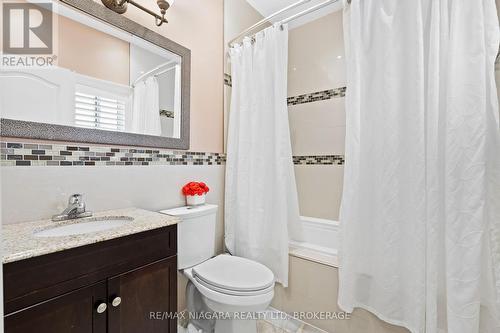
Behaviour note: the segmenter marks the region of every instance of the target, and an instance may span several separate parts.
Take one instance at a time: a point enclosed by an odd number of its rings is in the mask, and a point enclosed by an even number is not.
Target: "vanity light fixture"
[[[166,12],[173,4],[175,0],[157,0],[157,4],[160,10],[161,15],[158,14],[145,7],[138,3],[133,0],[101,0],[104,5],[108,8],[119,14],[124,14],[127,10],[127,5],[130,4],[142,10],[155,17],[155,22],[157,26],[161,26],[164,22],[169,23],[165,17]]]

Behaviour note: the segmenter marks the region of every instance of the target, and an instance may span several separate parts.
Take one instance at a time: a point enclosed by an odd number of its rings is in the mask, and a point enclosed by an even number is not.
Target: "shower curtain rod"
[[[176,68],[177,65],[173,65],[175,66],[168,67],[168,68],[154,74],[154,76],[158,76],[170,71]]]
[[[137,82],[138,82],[156,71],[174,62],[173,60],[162,64],[143,74],[138,77],[133,83],[132,86],[135,86]],[[161,73],[156,73],[159,74]],[[166,69],[165,71],[167,71]]]
[[[295,8],[304,4],[311,2],[313,0],[301,0],[276,12],[268,16],[246,29],[228,43],[229,47],[242,37],[244,37],[250,32],[254,30],[264,24],[269,22],[269,20],[287,11]],[[313,12],[334,3],[338,2],[340,0],[327,0],[323,2],[309,8],[303,11],[293,15],[281,21],[280,24],[284,24],[289,22],[302,16]]]

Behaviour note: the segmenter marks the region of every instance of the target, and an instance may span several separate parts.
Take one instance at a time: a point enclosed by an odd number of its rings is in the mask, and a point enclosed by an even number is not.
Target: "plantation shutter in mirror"
[[[75,92],[75,125],[80,127],[92,128],[115,131],[123,131],[125,126],[125,102],[120,100],[105,97],[87,93]]]

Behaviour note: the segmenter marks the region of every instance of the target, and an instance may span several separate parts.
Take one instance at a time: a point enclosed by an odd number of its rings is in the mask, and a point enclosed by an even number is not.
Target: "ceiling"
[[[247,0],[247,2],[265,17],[270,15],[279,10],[295,3],[300,0]],[[343,4],[343,0],[338,0],[338,1],[319,10],[301,17],[289,23],[289,28],[292,29],[331,13],[342,9]],[[277,22],[285,18],[325,1],[326,0],[310,0],[310,1],[298,7],[272,19],[272,23]]]

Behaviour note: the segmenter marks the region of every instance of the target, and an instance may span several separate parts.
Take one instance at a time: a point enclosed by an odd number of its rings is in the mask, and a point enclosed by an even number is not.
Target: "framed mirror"
[[[54,63],[49,66],[31,67],[27,66],[3,67],[0,74],[1,108],[1,136],[76,142],[139,146],[178,149],[189,149],[190,69],[190,50],[131,20],[110,10],[96,2],[87,0],[60,0],[57,6],[39,7],[44,11],[52,11],[52,18],[58,22],[53,35],[57,40]]]

